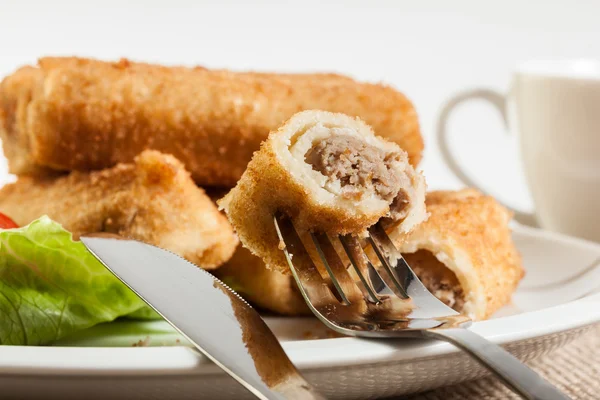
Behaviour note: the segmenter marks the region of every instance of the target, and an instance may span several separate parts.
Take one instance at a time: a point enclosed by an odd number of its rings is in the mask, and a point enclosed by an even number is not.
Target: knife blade
[[[324,399],[299,373],[287,356],[275,336],[256,311],[229,287],[212,275],[177,255],[166,250],[134,240],[107,233],[84,235],[80,239],[87,248],[102,264],[160,315],[205,355],[259,399]]]

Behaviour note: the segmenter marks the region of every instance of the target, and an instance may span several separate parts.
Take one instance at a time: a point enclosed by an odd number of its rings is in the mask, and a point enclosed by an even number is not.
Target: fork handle
[[[472,331],[464,328],[451,328],[447,329],[427,330],[423,332],[426,337],[450,342],[468,353],[472,356],[504,382],[511,389],[526,399],[537,400],[559,400],[570,399],[567,395],[563,393],[504,349]]]

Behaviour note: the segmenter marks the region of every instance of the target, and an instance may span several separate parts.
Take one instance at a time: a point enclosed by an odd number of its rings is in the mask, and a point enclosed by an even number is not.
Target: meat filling
[[[465,303],[464,294],[462,289],[455,274],[451,271],[430,252],[425,250],[420,250],[414,253],[404,253],[403,256],[427,289],[448,306],[459,312],[463,309]]]
[[[401,155],[396,152],[387,152],[377,147],[368,144],[355,137],[347,135],[334,135],[320,142],[311,148],[305,155],[305,161],[316,171],[333,180],[339,180],[342,189],[341,196],[350,199],[361,199],[364,194],[373,192],[380,198],[389,203],[392,216],[400,216],[408,204],[408,197],[402,186],[406,184],[406,178],[395,172],[391,165],[395,162],[401,162]]]

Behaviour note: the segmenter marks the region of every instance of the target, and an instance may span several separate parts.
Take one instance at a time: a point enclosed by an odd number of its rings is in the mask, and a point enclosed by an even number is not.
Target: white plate
[[[53,398],[152,399],[230,399],[250,398],[237,384],[208,361],[187,347],[40,347],[0,346],[0,386],[3,398],[37,398],[48,400]],[[588,329],[590,324],[600,321],[600,268],[595,268],[600,259],[600,245],[534,229],[515,225],[514,238],[523,256],[527,274],[514,297],[513,303],[501,311],[491,320],[475,323],[472,329],[493,341],[504,345],[521,359],[532,359],[562,346]],[[324,331],[314,319],[269,318],[268,322],[275,331],[292,360],[327,397],[333,399],[355,399],[393,396],[425,390],[482,376],[485,372],[478,364],[449,344],[422,340],[375,341],[352,338],[305,339],[305,334],[324,335]],[[162,322],[153,322],[158,334],[150,339],[150,344],[160,344],[162,340],[173,342],[173,337]],[[112,338],[130,345],[146,338],[133,334]],[[94,344],[96,339],[88,337],[67,344]],[[115,328],[109,325],[97,329],[96,333]],[[107,345],[105,337],[100,343]]]

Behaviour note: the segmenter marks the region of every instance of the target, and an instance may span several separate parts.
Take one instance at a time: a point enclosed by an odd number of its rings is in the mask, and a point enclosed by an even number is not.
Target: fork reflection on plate
[[[328,327],[344,335],[372,338],[399,338],[416,337],[437,339],[452,343],[472,356],[504,382],[512,390],[527,399],[540,399],[549,400],[569,398],[512,355],[500,347],[468,329],[471,323],[470,319],[447,306],[430,293],[420,281],[389,238],[380,222],[370,228],[367,240],[377,257],[376,268],[366,254],[358,238],[349,234],[337,237],[358,278],[352,279],[328,235],[321,233],[309,233],[319,258],[327,272],[331,285],[323,277],[315,265],[291,221],[282,214],[274,215],[274,224],[280,239],[285,245],[283,249],[290,268],[302,295],[312,312]]]

